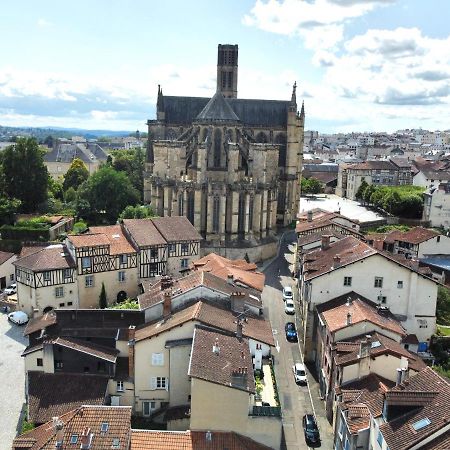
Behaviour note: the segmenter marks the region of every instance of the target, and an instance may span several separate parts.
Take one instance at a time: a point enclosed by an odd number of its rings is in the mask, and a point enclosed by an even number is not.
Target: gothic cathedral
[[[270,257],[276,248],[275,230],[296,220],[299,204],[305,115],[303,103],[300,114],[297,110],[296,87],[294,83],[290,101],[242,99],[237,98],[238,64],[238,45],[218,45],[217,90],[212,98],[173,96],[165,96],[158,85],[157,120],[148,120],[149,143],[144,178],[144,198],[160,216],[185,215],[203,236],[205,253],[214,251],[228,257],[242,257],[247,253],[253,262]]]

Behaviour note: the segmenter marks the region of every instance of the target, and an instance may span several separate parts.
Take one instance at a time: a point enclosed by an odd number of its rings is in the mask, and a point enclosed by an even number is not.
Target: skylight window
[[[78,440],[78,436],[77,434],[73,434],[72,436],[71,434],[70,443],[72,444],[76,444]]]
[[[118,438],[114,438],[112,442],[112,448],[120,448],[120,440]]]
[[[412,424],[412,426],[416,432],[427,426],[431,424],[431,422],[429,418],[424,418]]]
[[[106,432],[108,431],[109,425],[109,424],[105,422],[101,424],[101,432],[105,433]]]
[[[371,348],[374,349],[372,348],[377,348],[381,346],[381,343],[379,341],[375,341],[371,343]]]

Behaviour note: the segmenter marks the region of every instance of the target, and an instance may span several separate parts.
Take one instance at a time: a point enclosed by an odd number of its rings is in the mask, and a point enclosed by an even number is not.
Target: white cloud
[[[41,28],[48,28],[53,26],[53,23],[43,18],[39,18],[37,22],[38,27]]]

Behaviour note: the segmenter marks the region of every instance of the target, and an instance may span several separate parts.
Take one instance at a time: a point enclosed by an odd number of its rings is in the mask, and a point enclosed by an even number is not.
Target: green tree
[[[363,197],[364,201],[366,204],[370,204],[372,195],[375,191],[376,189],[374,185],[368,185],[364,191],[363,193]]]
[[[128,205],[135,206],[139,201],[140,195],[133,186],[125,173],[116,171],[111,167],[104,166],[96,171],[92,176],[79,187],[78,192],[77,207],[76,207],[78,215],[82,217],[87,217],[86,212],[94,221],[98,221],[103,217],[110,223],[115,223],[119,215]],[[81,201],[88,202],[83,204],[85,211],[83,215],[79,207]],[[86,206],[89,206],[88,211],[86,211]]]
[[[54,178],[49,175],[48,180],[48,195],[52,197],[59,200],[63,200],[64,198],[64,193],[62,184],[59,180],[55,180]]]
[[[143,205],[139,205],[135,206],[128,205],[122,212],[119,217],[122,219],[138,219],[151,217],[155,217],[155,214],[153,210],[150,206]]]
[[[314,178],[302,178],[301,183],[301,192],[304,194],[317,194],[323,191],[323,186],[321,182]]]
[[[368,183],[364,180],[362,180],[361,184],[357,191],[355,196],[356,196],[357,199],[365,201],[364,200],[364,194],[365,190],[368,186]]]
[[[103,282],[102,281],[102,285],[101,292],[99,298],[99,305],[100,309],[105,309],[107,306],[107,299],[105,286]]]
[[[89,178],[89,172],[86,166],[81,159],[75,158],[72,162],[67,172],[64,177],[63,188],[65,192],[71,187],[77,190],[80,185]]]
[[[76,190],[71,186],[65,191],[64,195],[64,199],[66,203],[71,203],[75,202],[77,194],[76,195]]]
[[[11,225],[14,223],[14,219],[15,215],[19,209],[21,203],[19,199],[9,198],[5,196],[0,196],[0,224],[2,225],[6,224],[7,225]]]
[[[125,172],[128,176],[133,186],[140,194],[141,201],[143,197],[143,178],[145,158],[145,154],[141,148],[134,148],[136,149],[124,150],[117,150],[112,153],[114,158],[112,164],[113,168],[118,171]]]
[[[48,136],[47,136],[43,142],[47,147],[52,148],[53,148],[53,145],[54,141],[52,136],[50,135]]]
[[[443,286],[439,286],[438,289],[437,301],[436,310],[436,320],[438,324],[443,325],[450,325],[450,293],[449,289]]]
[[[34,138],[18,138],[15,144],[6,148],[3,152],[2,157],[2,168],[4,175],[4,187],[6,195],[10,198],[15,198],[21,201],[20,211],[28,213],[36,211],[39,205],[47,200],[48,172],[43,160],[43,154]]]

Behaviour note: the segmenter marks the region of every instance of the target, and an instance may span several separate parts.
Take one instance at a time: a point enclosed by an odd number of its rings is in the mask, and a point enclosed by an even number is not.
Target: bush
[[[73,227],[73,232],[74,234],[78,234],[82,233],[88,229],[87,224],[83,221],[79,221],[75,223]]]
[[[116,304],[108,308],[109,309],[124,309],[128,310],[131,309],[135,309],[133,310],[139,309],[139,305],[137,301],[136,300],[128,299],[123,302]]]
[[[47,228],[39,227],[23,226],[19,227],[15,226],[4,225],[0,227],[0,233],[2,238],[6,239],[24,241],[47,241],[50,239],[48,227]]]

